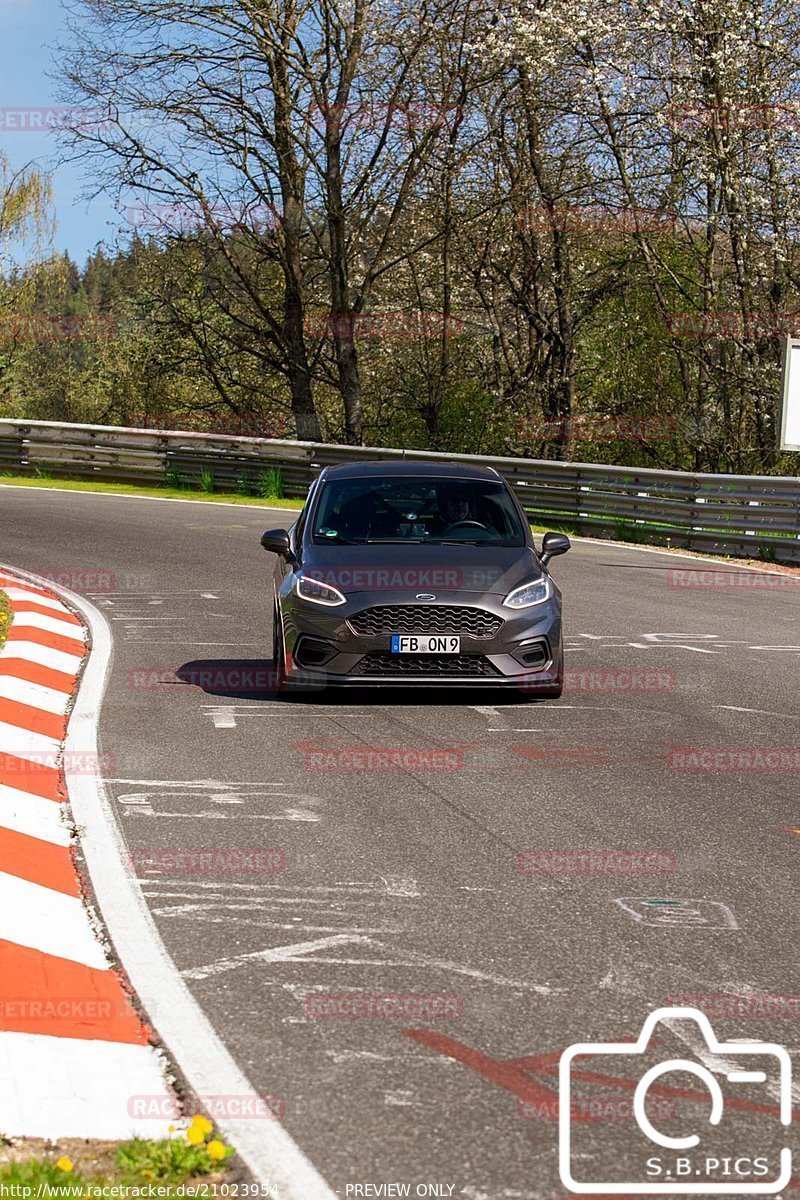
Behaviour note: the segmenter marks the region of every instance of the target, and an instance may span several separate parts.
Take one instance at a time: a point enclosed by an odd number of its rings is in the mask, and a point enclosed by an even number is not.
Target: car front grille
[[[354,614],[347,619],[355,634],[372,636],[383,634],[402,633],[462,635],[477,638],[488,638],[496,635],[504,624],[503,619],[488,611],[464,606],[426,605],[386,605],[369,608]]]
[[[459,678],[497,676],[501,674],[487,657],[476,655],[430,655],[414,656],[394,655],[386,653],[372,653],[364,656],[353,669],[352,674],[362,676],[420,677],[428,676]]]

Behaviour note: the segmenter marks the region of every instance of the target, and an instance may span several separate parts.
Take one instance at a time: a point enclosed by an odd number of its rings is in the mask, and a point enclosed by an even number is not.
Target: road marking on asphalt
[[[184,970],[184,978],[200,980],[257,963],[303,962],[312,965],[362,965],[388,967],[424,966],[434,970],[452,973],[500,986],[547,995],[561,994],[569,990],[523,980],[513,979],[446,959],[441,959],[411,951],[399,956],[394,954],[386,943],[349,931],[332,937],[262,949]],[[381,958],[330,957],[323,952],[338,945],[360,945],[391,957]]]
[[[741,1065],[711,1051],[693,1021],[682,1021],[677,1018],[665,1018],[662,1023],[677,1038],[690,1048],[694,1055],[713,1073],[729,1075],[737,1072]],[[770,1097],[780,1104],[781,1098],[781,1088],[776,1080],[768,1080],[764,1089]],[[800,1101],[800,1085],[793,1083],[791,1089],[791,1094],[794,1102]]]
[[[111,620],[114,621],[132,623],[139,622],[143,622],[149,625],[155,625],[160,622],[181,622],[186,619],[181,616],[160,616],[156,617],[151,615],[145,616],[129,615],[120,613],[112,615]]]
[[[107,783],[133,784],[145,790],[119,793],[117,799],[126,816],[141,816],[198,820],[228,820],[229,814],[223,811],[189,809],[182,811],[173,808],[166,810],[154,806],[165,802],[174,804],[183,800],[204,803],[223,810],[233,805],[242,806],[257,804],[260,809],[272,803],[279,811],[265,812],[247,812],[248,820],[304,822],[318,823],[322,816],[312,807],[323,803],[320,797],[309,793],[287,790],[287,785],[280,783],[227,782],[210,780],[129,780],[112,777]],[[278,802],[288,800],[297,803],[283,807]]]
[[[384,1092],[384,1104],[388,1107],[409,1107],[413,1106],[414,1100],[414,1093],[409,1089],[393,1089]]]
[[[800,719],[800,715],[796,714],[787,714],[730,705],[714,705],[713,708],[718,709],[750,714],[761,715],[797,720]]]
[[[686,928],[738,930],[739,926],[732,910],[724,903],[704,900],[630,897],[614,898],[614,903],[636,922],[643,925],[667,928]]]
[[[391,875],[382,878],[387,894],[391,896],[415,898],[420,896],[421,892],[417,880],[409,877]]]
[[[224,973],[255,962],[269,963],[307,960],[308,956],[318,951],[341,945],[373,945],[372,940],[368,937],[351,933],[344,933],[320,939],[268,948],[259,951],[249,952],[202,966],[187,969],[182,972],[184,978],[198,980]]]
[[[236,728],[237,724],[234,709],[227,706],[217,706],[208,713],[211,717],[215,728]]]

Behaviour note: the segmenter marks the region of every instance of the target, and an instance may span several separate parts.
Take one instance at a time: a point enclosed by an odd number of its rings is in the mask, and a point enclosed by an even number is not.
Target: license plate
[[[460,654],[460,637],[449,635],[391,635],[391,654]]]

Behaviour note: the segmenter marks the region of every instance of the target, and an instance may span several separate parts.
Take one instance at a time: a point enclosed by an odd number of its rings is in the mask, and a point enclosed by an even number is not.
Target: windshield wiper
[[[489,539],[460,539],[458,540],[438,540],[431,544],[442,545],[450,545],[454,546],[465,545],[471,545],[475,546],[480,545],[498,545]]]
[[[328,534],[316,534],[315,537],[321,540],[316,544],[334,543],[345,544],[349,545],[364,544],[363,541],[349,539],[339,534],[332,535]]]

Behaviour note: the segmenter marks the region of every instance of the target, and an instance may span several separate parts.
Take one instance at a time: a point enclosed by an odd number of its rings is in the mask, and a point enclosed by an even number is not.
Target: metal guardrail
[[[332,445],[201,433],[9,420],[0,420],[0,472],[82,478],[154,485],[180,477],[196,484],[204,471],[212,472],[216,488],[227,490],[259,484],[259,477],[272,468],[279,468],[286,497],[303,497],[315,475],[326,465],[361,460],[448,461],[495,467],[513,487],[531,521],[553,527],[564,526],[575,532],[794,564],[800,564],[800,477],[720,475],[518,458],[439,454],[425,451]]]

